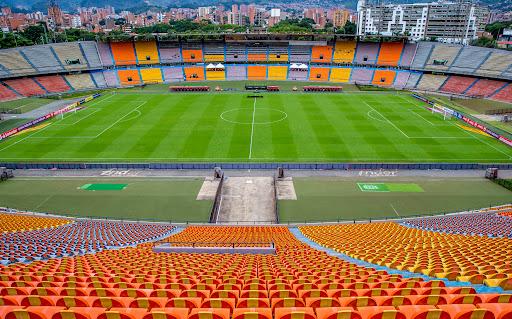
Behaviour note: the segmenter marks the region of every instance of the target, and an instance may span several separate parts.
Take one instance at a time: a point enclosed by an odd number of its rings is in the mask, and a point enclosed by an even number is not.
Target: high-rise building
[[[387,36],[398,35],[407,35],[412,40],[430,39],[448,43],[456,43],[467,44],[473,39],[477,38],[477,34],[483,30],[489,18],[489,9],[466,0],[461,0],[454,2],[442,2],[407,4],[366,4],[364,0],[360,0],[358,4],[357,35],[383,35]]]
[[[255,5],[250,5],[248,8],[248,13],[249,23],[250,25],[254,25],[255,23],[256,13],[256,9]]]
[[[59,27],[63,25],[63,16],[62,12],[60,8],[55,0],[49,0],[48,5],[48,19],[49,25],[52,29],[53,28]]]
[[[342,27],[347,23],[345,22],[350,21],[350,11],[346,9],[333,9],[331,13],[332,15],[332,22],[334,27]]]

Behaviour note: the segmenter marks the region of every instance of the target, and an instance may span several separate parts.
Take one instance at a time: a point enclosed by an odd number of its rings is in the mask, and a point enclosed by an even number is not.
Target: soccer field
[[[247,93],[139,93],[125,92],[106,95],[85,105],[84,109],[55,119],[0,143],[0,161],[70,162],[75,161],[102,162],[290,162],[493,162],[497,163],[512,162],[512,152],[510,148],[489,137],[469,129],[456,120],[444,120],[441,115],[432,114],[421,106],[421,102],[408,95],[392,93],[357,93],[315,94],[293,93],[263,94],[263,98],[249,98]]]

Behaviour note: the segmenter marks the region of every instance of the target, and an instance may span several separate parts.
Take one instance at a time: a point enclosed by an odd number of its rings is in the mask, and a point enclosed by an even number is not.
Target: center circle
[[[259,125],[271,124],[276,123],[282,121],[287,118],[288,114],[283,111],[271,108],[258,108],[254,109],[249,107],[242,108],[235,108],[224,112],[220,114],[220,118],[225,121],[233,124],[252,125],[252,124]],[[254,117],[254,123],[253,120],[253,115]]]

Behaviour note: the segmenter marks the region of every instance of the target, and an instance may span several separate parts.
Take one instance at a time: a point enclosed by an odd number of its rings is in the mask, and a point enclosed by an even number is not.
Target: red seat
[[[199,308],[201,304],[201,298],[189,297],[191,298],[173,298],[168,301],[165,307],[180,308],[189,308],[187,309]]]
[[[72,308],[65,310],[61,310],[57,313],[53,315],[54,316],[50,319],[95,319],[106,310],[102,308]]]
[[[428,295],[422,296],[424,295],[420,295],[416,296],[410,296],[411,301],[416,305],[439,305],[448,304],[448,301],[446,297],[442,295]]]
[[[448,295],[447,298],[449,303],[452,304],[475,304],[482,303],[482,298],[478,295],[470,294],[472,295]]]
[[[92,308],[93,307],[99,307],[108,309],[115,308],[128,308],[130,303],[133,299],[134,298],[124,297],[100,297],[98,298],[94,298],[91,303]]]
[[[324,308],[316,308],[317,319],[362,319],[358,311],[355,310],[351,307],[328,307]]]
[[[270,308],[239,308],[237,307],[233,312],[232,319],[272,319],[272,313]]]
[[[1,319],[18,319],[22,318],[33,319],[49,319],[53,317],[53,315],[66,308],[62,307],[50,306],[32,306],[22,309],[14,309],[10,311],[5,313],[4,317]]]
[[[270,289],[269,294],[270,299],[277,298],[296,298],[298,297],[297,293],[293,290],[271,290]]]
[[[231,313],[235,307],[235,299],[229,298],[207,298],[201,303],[201,308],[220,308],[229,309]]]
[[[341,297],[340,299],[339,297],[340,305],[343,307],[351,307],[355,308],[373,306],[377,306],[376,302],[373,298],[369,297]]]
[[[334,289],[330,290],[326,290],[328,296],[330,297],[334,297],[338,298],[343,297],[356,297],[357,295],[357,294],[356,290],[350,289]]]
[[[363,319],[406,319],[405,315],[393,307],[385,306],[372,306],[366,307],[357,308],[362,318]]]
[[[216,290],[212,292],[210,296],[212,298],[231,298],[237,300],[238,300],[239,296],[239,291],[237,290]]]
[[[482,303],[477,305],[477,308],[481,308],[486,309],[492,312],[494,315],[496,319],[512,319],[512,303]]]
[[[55,305],[58,306],[69,308],[74,307],[91,307],[91,306],[90,302],[96,298],[87,297],[63,296],[59,296],[57,297],[52,297],[54,300]]]
[[[304,303],[303,299],[295,298],[273,298],[272,300],[271,298],[271,303],[272,309],[285,307],[289,308],[290,307],[305,307],[305,303]]]
[[[0,296],[0,306],[14,306],[19,305],[18,301],[16,299],[9,296]]]
[[[398,310],[403,313],[406,317],[406,319],[450,319],[450,315],[445,311],[438,309],[434,306],[430,305],[406,305],[402,306],[398,306]]]
[[[378,306],[392,306],[396,307],[404,305],[412,305],[412,303],[411,299],[406,296],[380,296],[376,297],[372,297],[376,302]]]
[[[307,308],[308,307],[316,308],[325,307],[341,307],[339,300],[337,298],[325,297],[320,297],[318,298],[307,298],[305,299]]]
[[[482,294],[484,295],[480,295],[484,303],[512,303],[512,294]]]
[[[25,306],[53,306],[55,305],[53,301],[49,298],[44,296],[30,295],[31,296],[26,296],[20,301],[20,305]]]
[[[187,319],[188,317],[189,310],[186,308],[153,308],[149,313],[145,315],[142,319]]]
[[[268,298],[240,298],[237,303],[236,309],[237,308],[270,308],[270,303]]]
[[[157,308],[164,308],[168,299],[164,297],[150,297],[148,298],[138,298],[132,301],[129,305],[130,308],[144,308],[148,309]]]
[[[188,318],[189,319],[229,319],[230,317],[230,311],[229,309],[221,308],[196,308],[191,310],[191,312]]]
[[[178,297],[181,292],[180,290],[166,289],[157,289],[155,290],[150,290],[150,292],[149,296],[152,297],[160,297],[173,298]]]
[[[312,308],[306,307],[295,307],[287,308],[289,307],[285,307],[281,308],[275,308],[274,313],[274,319],[316,319],[316,318],[315,314]]]
[[[141,308],[113,308],[111,309],[103,312],[96,317],[96,319],[139,319],[144,317],[147,313],[147,309]]]
[[[495,319],[494,313],[489,310],[481,308],[482,309],[477,309],[475,305],[471,304],[448,304],[446,305],[438,305],[438,308],[443,310],[449,313],[452,319],[472,319],[476,318],[481,319]]]

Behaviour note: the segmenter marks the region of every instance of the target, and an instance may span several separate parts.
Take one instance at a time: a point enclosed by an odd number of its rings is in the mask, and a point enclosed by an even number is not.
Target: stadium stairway
[[[392,275],[400,275],[406,278],[421,278],[426,281],[436,281],[440,280],[444,282],[447,287],[466,287],[470,286],[474,288],[476,292],[485,294],[490,293],[504,293],[506,291],[499,287],[490,287],[478,284],[472,284],[468,282],[464,282],[452,281],[445,278],[437,278],[402,270],[399,270],[370,263],[359,259],[353,258],[347,255],[335,251],[319,244],[311,240],[304,235],[299,228],[296,227],[290,228],[290,232],[300,241],[317,250],[322,251],[330,255],[355,264],[362,267],[373,268],[379,271],[385,271]]]

